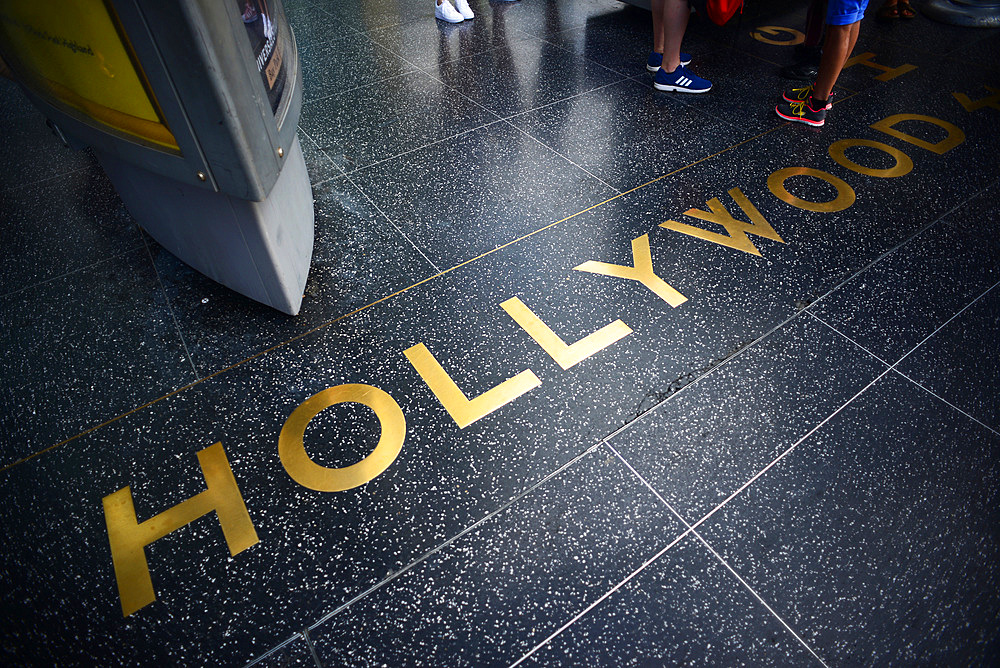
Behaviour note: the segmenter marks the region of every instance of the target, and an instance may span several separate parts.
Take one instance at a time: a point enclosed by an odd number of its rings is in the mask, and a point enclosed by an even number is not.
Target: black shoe
[[[810,97],[813,91],[813,82],[807,85],[793,88],[787,91],[783,92],[782,97],[787,102],[798,102],[806,100]]]
[[[781,68],[779,73],[782,78],[805,81],[814,81],[818,75],[818,65],[806,63],[797,63]]]
[[[814,108],[815,101],[811,96],[805,100],[791,102],[784,100],[777,105],[775,109],[777,115],[785,120],[804,123],[816,127],[824,126],[826,112],[833,106],[829,102],[819,105],[819,108]]]

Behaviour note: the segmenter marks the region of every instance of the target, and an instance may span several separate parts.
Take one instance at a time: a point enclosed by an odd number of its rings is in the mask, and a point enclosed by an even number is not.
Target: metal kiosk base
[[[296,137],[273,189],[263,201],[249,201],[186,184],[149,172],[109,154],[94,150],[97,157],[131,214],[155,240],[184,262],[210,278],[244,295],[290,315],[298,314],[310,265],[314,234],[314,214],[312,192],[300,145]]]

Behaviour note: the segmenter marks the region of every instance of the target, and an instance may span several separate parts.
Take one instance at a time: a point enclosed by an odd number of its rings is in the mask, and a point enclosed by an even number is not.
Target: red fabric
[[[696,9],[710,20],[718,25],[725,25],[737,12],[742,10],[743,0],[700,0],[694,3]]]

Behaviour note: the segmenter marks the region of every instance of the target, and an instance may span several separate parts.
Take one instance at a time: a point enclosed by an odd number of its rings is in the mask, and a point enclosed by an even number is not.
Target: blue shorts
[[[864,17],[864,13],[868,4],[868,0],[829,0],[827,9],[826,22],[827,25],[849,25],[859,21]]]

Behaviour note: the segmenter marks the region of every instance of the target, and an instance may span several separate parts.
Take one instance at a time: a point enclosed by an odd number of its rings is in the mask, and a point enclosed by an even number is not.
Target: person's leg
[[[653,29],[653,53],[663,54],[665,37],[663,19],[664,5],[667,0],[651,0],[651,9]]]
[[[813,88],[812,97],[818,101],[825,102],[829,97],[833,87],[856,44],[859,34],[860,20],[848,25],[828,25],[818,75]]]
[[[667,72],[673,72],[680,64],[680,49],[690,14],[690,10],[686,0],[662,0],[661,22],[663,34],[663,59],[662,68]]]

